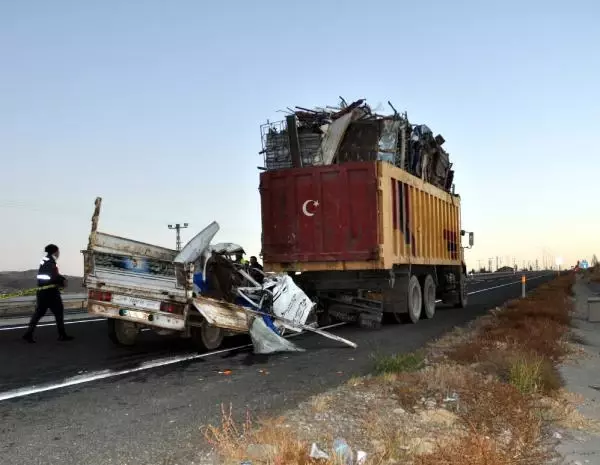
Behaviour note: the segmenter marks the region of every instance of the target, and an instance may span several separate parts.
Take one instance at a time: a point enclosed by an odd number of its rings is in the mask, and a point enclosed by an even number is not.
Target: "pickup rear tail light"
[[[161,302],[160,309],[161,312],[163,312],[175,314],[183,314],[184,312],[184,305],[178,304],[179,303],[167,302]]]
[[[88,300],[92,300],[104,302],[111,302],[112,298],[112,294],[111,292],[95,290],[89,290],[88,293]]]

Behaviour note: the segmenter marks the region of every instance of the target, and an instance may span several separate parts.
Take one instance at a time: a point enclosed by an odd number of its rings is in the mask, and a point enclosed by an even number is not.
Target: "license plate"
[[[125,310],[124,311],[124,316],[131,318],[143,320],[147,320],[148,319],[148,315],[146,313],[137,311]]]
[[[135,297],[118,295],[113,295],[112,303],[122,306],[138,308],[143,308],[153,310],[160,310],[160,302],[156,301],[139,298]]]

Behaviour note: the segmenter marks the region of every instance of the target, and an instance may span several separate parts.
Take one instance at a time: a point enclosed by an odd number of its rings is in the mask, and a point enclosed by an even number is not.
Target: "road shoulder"
[[[484,464],[520,465],[524,463],[546,463],[554,456],[552,435],[560,407],[566,404],[557,365],[573,349],[567,344],[571,305],[569,295],[574,275],[565,275],[533,291],[526,299],[515,299],[479,318],[465,328],[457,328],[422,350],[386,355],[372,354],[373,375],[352,378],[345,384],[309,399],[280,417],[236,426],[233,413],[225,408],[221,425],[210,426],[205,430],[206,438],[228,465],[246,460],[252,463],[304,463],[317,456],[326,458],[323,464],[338,463],[333,456],[340,447],[358,460],[360,451],[368,457],[364,463],[435,465]]]
[[[564,458],[566,464],[600,464],[600,323],[592,323],[587,320],[587,298],[596,295],[595,291],[600,291],[597,287],[590,286],[583,278],[578,278],[573,288],[575,302],[573,318],[572,341],[575,355],[571,357],[560,366],[560,372],[565,382],[565,390],[569,392],[575,404],[575,415],[570,415],[563,423],[563,428],[556,429],[555,438],[560,439],[556,449]]]

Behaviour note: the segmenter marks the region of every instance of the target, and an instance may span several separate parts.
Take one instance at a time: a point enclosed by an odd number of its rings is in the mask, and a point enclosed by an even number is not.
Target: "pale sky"
[[[82,249],[86,246],[95,196],[103,196],[100,230],[174,248],[175,235],[166,224],[187,221],[191,226],[183,232],[184,242],[214,219],[222,226],[214,240],[242,243],[251,255],[260,252],[260,210],[257,166],[262,165],[259,124],[282,118],[285,107],[337,105],[340,94],[348,101],[366,97],[369,104],[386,112],[388,99],[414,123],[424,123],[443,135],[456,172],[455,183],[463,204],[463,229],[475,232],[476,245],[466,254],[469,268],[496,256],[541,261],[544,253],[562,256],[569,265],[600,251],[597,239],[600,228],[598,175],[600,164],[597,136],[600,125],[600,5],[593,1],[467,2],[343,1],[261,2],[142,1],[0,1],[0,215],[0,270],[36,268],[47,242],[61,246],[61,272],[82,274]]]

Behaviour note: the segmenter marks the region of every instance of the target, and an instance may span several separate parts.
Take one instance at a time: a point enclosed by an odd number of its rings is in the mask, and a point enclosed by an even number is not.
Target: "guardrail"
[[[32,296],[23,296],[0,300],[0,307],[7,306],[19,305],[34,304],[36,300],[36,296],[34,295]],[[74,293],[72,294],[62,294],[62,298],[63,302],[80,301],[87,300],[87,293]]]
[[[22,316],[29,315],[32,313],[35,307],[35,302],[22,304],[22,302],[17,304],[0,306],[0,317]],[[83,312],[87,311],[87,299],[72,299],[68,301],[64,301],[64,308],[66,312]]]

